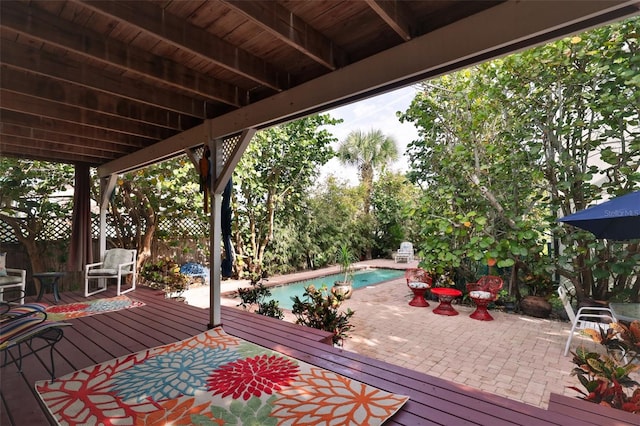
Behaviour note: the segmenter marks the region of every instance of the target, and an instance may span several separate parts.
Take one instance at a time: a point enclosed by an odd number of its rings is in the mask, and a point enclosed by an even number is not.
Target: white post
[[[214,193],[211,198],[210,233],[210,263],[211,267],[210,282],[210,322],[207,328],[211,328],[222,325],[220,308],[221,276],[221,214],[222,194]]]

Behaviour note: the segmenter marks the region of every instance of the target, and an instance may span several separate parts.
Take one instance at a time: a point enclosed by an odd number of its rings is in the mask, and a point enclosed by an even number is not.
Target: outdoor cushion
[[[472,291],[471,290],[470,295],[472,298],[481,299],[491,299],[493,298],[493,294],[489,292],[483,291]]]
[[[6,252],[2,252],[4,253],[0,253],[0,277],[2,277],[7,276],[6,263]]]
[[[101,271],[107,271],[112,270],[111,274],[113,275],[117,274],[117,269],[119,265],[132,262],[132,255],[130,250],[124,249],[109,249],[106,253],[103,265],[104,269]],[[125,268],[125,270],[131,270],[130,266],[129,268]]]
[[[0,276],[0,286],[2,286],[12,284],[17,284],[22,283],[22,280],[21,276],[9,275],[5,276]]]
[[[411,288],[427,288],[430,286],[426,283],[422,282],[409,282],[408,285]]]
[[[111,276],[119,274],[117,269],[89,269],[88,274],[88,275],[105,276]]]

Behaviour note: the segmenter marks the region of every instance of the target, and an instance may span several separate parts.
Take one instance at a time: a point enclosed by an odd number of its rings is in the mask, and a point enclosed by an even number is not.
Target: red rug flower
[[[220,393],[224,397],[231,395],[235,400],[241,397],[246,401],[252,396],[260,397],[264,393],[270,395],[275,391],[281,390],[283,386],[288,386],[299,372],[299,368],[295,363],[288,359],[274,355],[270,356],[264,355],[241,359],[221,366],[212,373],[207,381],[208,389],[215,395]]]
[[[49,306],[46,311],[49,313],[65,313],[78,311],[82,311],[88,308],[90,305],[86,303],[71,303],[73,304],[57,305]]]

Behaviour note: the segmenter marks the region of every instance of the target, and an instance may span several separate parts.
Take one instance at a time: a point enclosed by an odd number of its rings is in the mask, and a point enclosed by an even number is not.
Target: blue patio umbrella
[[[620,241],[640,238],[640,191],[636,191],[625,195],[614,198],[598,205],[596,205],[559,219],[559,221],[587,230],[593,233],[596,237]]]

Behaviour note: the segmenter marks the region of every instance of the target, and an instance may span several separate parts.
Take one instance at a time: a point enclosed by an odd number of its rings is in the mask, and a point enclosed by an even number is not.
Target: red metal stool
[[[462,292],[459,290],[451,288],[434,288],[430,291],[434,294],[438,296],[440,302],[439,306],[434,309],[433,313],[441,315],[452,316],[460,314],[452,307],[451,303],[453,299],[462,295]]]

